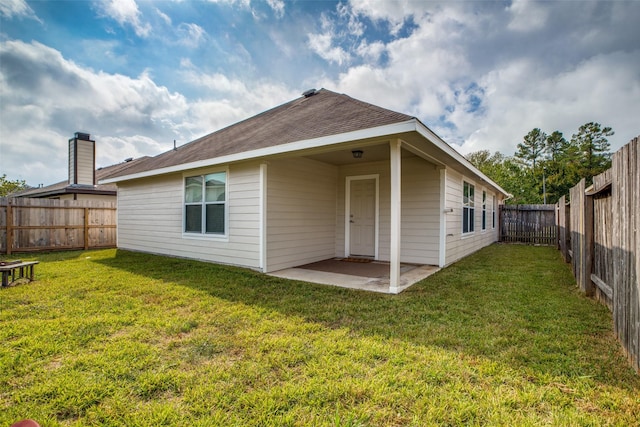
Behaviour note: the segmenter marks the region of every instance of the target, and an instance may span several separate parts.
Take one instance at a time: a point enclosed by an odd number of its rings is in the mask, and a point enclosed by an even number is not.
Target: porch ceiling
[[[389,143],[385,141],[386,142],[374,145],[361,146],[357,147],[355,146],[331,151],[307,155],[304,157],[338,166],[350,164],[365,163],[381,161],[389,161],[390,155]],[[357,159],[353,157],[352,150],[363,150],[362,158]],[[407,150],[402,150],[402,158],[411,157],[415,157],[415,155]]]

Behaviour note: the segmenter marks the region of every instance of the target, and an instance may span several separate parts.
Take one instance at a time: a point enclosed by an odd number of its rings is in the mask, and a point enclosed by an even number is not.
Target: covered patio
[[[292,268],[285,269],[269,273],[273,276],[288,279],[375,292],[396,294],[401,292],[418,282],[440,270],[438,266],[406,263],[400,263],[400,279],[397,289],[390,289],[390,275],[391,267],[389,262],[377,261],[367,259],[351,258],[333,258]]]

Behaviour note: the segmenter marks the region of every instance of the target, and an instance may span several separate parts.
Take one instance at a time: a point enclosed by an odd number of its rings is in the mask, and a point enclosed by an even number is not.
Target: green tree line
[[[4,197],[21,190],[28,188],[27,183],[23,180],[8,180],[6,174],[3,174],[0,178],[0,197]]]
[[[605,127],[595,122],[590,122],[581,126],[575,134],[568,140],[557,130],[549,134],[536,127],[525,135],[522,142],[517,145],[517,149],[513,156],[506,156],[498,151],[491,153],[488,149],[470,153],[467,157],[469,161],[513,196],[506,204],[528,204],[555,203],[583,178],[587,178],[587,185],[591,185],[592,177],[603,172],[611,167],[610,145],[607,138],[615,133],[609,127]]]

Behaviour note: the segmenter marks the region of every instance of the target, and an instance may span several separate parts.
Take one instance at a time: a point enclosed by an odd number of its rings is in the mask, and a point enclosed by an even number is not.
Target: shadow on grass
[[[640,379],[628,365],[611,331],[610,314],[606,308],[578,293],[568,267],[553,248],[493,245],[447,268],[415,285],[404,293],[394,296],[286,280],[269,276],[246,269],[118,250],[115,257],[95,260],[101,264],[158,280],[177,284],[199,290],[218,298],[302,318],[333,328],[346,328],[355,334],[401,340],[420,346],[435,346],[467,356],[482,357],[524,372],[524,375],[546,375],[572,377],[590,377],[601,383],[632,390],[640,390]]]

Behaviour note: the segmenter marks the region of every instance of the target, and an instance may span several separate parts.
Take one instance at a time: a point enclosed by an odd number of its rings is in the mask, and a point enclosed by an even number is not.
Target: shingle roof
[[[123,171],[110,175],[114,177],[132,174],[203,160],[310,139],[322,137],[407,121],[413,117],[360,101],[343,94],[339,94],[322,88],[310,96],[304,96],[212,133],[172,150],[151,158]]]

